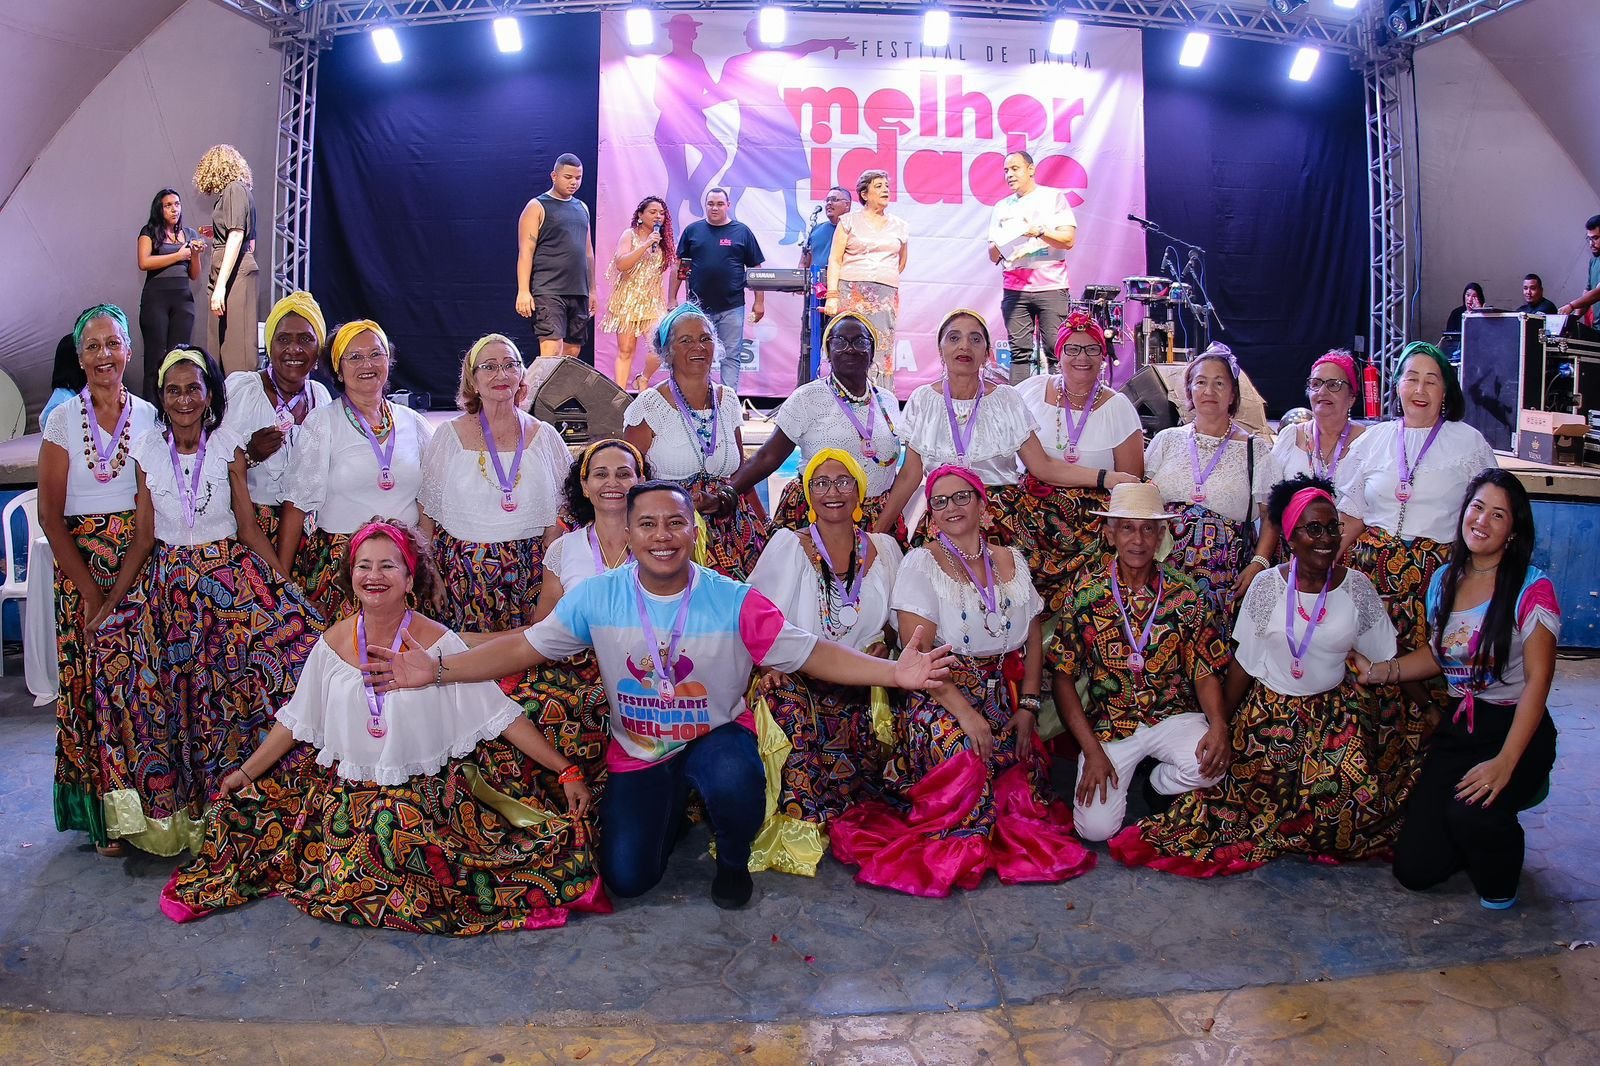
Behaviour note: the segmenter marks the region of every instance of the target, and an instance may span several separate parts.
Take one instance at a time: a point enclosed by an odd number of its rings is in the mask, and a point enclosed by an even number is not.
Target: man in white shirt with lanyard
[[[1037,328],[1046,368],[1053,371],[1056,336],[1069,311],[1070,292],[1066,252],[1075,246],[1077,223],[1064,191],[1036,184],[1034,159],[1027,151],[1017,151],[1005,156],[1004,176],[1013,193],[994,207],[989,236],[989,258],[1004,270],[1002,309],[1012,354],[1011,382],[1017,383],[1032,374],[1034,361],[1034,333]]]

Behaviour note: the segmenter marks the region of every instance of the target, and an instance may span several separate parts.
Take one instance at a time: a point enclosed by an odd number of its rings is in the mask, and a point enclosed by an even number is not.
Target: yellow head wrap
[[[172,367],[181,362],[189,362],[200,368],[203,376],[207,368],[205,358],[198,349],[190,348],[179,348],[169,352],[160,364],[157,375],[157,386],[158,390],[164,387],[165,378]]]
[[[519,363],[523,361],[521,352],[517,345],[507,336],[497,333],[491,333],[478,339],[469,350],[466,357],[466,364],[469,372],[475,371],[478,358],[486,347],[493,343],[500,343],[506,346]]]
[[[881,339],[876,328],[866,316],[856,311],[846,311],[832,317],[823,331],[821,341],[822,351],[826,354],[829,340],[835,328],[845,321],[853,321],[863,325],[873,344],[873,352],[876,353],[881,344]]]
[[[987,346],[992,349],[992,338],[987,320],[978,312],[969,308],[961,307],[948,312],[941,320],[936,335],[936,341],[942,341],[943,334],[953,320],[958,317],[966,316],[974,318],[979,325]]]
[[[324,316],[318,304],[310,292],[297,290],[280,299],[272,308],[265,321],[265,334],[269,347],[278,325],[284,317],[293,314],[302,318],[310,325],[319,349],[326,344],[327,334]]]
[[[330,360],[333,371],[337,374],[345,351],[351,341],[360,333],[369,331],[377,335],[386,353],[391,350],[389,340],[379,324],[369,319],[361,319],[343,323],[336,332],[330,346]]]
[[[853,455],[840,449],[828,448],[818,452],[807,462],[802,475],[802,486],[808,508],[808,516],[813,523],[816,519],[815,507],[811,499],[810,483],[815,472],[823,463],[832,460],[841,463],[855,480],[859,491],[859,499],[853,514],[853,520],[858,523],[864,518],[861,502],[866,499],[868,493],[866,473]]]
[[[598,452],[607,448],[621,448],[633,457],[636,469],[641,478],[645,477],[646,466],[644,457],[636,446],[629,442],[620,438],[604,438],[591,443],[582,450],[579,459],[579,472],[580,480],[586,480],[589,475],[589,469],[592,459]]]

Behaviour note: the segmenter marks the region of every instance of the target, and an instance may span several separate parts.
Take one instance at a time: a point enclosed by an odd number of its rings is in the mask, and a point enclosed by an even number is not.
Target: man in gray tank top
[[[519,217],[516,310],[521,317],[532,318],[541,357],[579,357],[596,309],[594,293],[595,264],[590,216],[587,206],[576,198],[583,176],[582,164],[575,155],[563,154],[556,159],[549,190],[528,202]]]

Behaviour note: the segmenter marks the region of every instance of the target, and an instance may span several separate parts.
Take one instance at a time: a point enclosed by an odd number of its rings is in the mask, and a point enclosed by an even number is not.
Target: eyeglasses
[[[476,366],[475,370],[490,377],[494,377],[504,374],[520,373],[522,369],[521,364],[511,361],[499,363],[481,363]]]
[[[933,496],[928,501],[929,510],[942,511],[949,505],[953,504],[958,507],[963,507],[971,503],[977,494],[975,490],[965,489],[946,495]]]
[[[1070,358],[1080,358],[1084,357],[1099,358],[1103,357],[1104,351],[1102,346],[1095,344],[1069,344],[1062,345],[1060,352],[1062,356]]]
[[[872,352],[874,347],[873,341],[870,336],[864,336],[858,337],[854,340],[849,340],[836,335],[830,335],[828,343],[829,349],[864,354]]]
[[[1296,532],[1302,532],[1311,539],[1318,540],[1327,537],[1342,537],[1343,527],[1342,521],[1336,520],[1328,523],[1314,522],[1308,522],[1300,523],[1296,528]]]
[[[823,495],[833,492],[841,495],[857,491],[858,484],[853,476],[845,475],[831,479],[824,477],[813,478],[808,484],[808,489],[812,495]]]
[[[1325,390],[1335,395],[1341,394],[1349,387],[1349,383],[1342,379],[1325,379],[1313,377],[1307,381],[1307,392],[1313,392]]]
[[[343,356],[340,364],[388,363],[389,359],[388,353],[380,348],[376,348],[366,353],[352,352]]]

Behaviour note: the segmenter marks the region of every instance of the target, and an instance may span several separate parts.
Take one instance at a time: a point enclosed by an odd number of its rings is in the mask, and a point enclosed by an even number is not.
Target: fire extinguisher
[[[1369,361],[1363,372],[1363,383],[1365,418],[1370,420],[1379,418],[1379,377],[1377,367]]]

